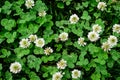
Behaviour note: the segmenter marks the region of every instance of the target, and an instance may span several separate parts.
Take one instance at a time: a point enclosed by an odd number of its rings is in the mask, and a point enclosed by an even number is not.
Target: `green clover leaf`
[[[83,11],[83,13],[81,17],[82,19],[86,20],[90,20],[91,18],[88,13],[87,11]]]

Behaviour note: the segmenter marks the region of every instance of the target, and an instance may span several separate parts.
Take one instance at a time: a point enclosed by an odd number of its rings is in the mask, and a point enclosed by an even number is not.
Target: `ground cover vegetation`
[[[120,23],[120,0],[0,0],[0,80],[120,80]]]

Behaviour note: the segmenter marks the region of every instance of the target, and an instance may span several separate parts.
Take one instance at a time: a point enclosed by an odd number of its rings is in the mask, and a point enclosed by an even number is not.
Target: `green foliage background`
[[[81,80],[120,80],[120,42],[117,43],[119,44],[115,47],[109,52],[104,52],[101,48],[101,44],[107,39],[109,35],[114,35],[118,37],[118,41],[120,38],[120,34],[114,33],[112,33],[112,26],[115,24],[120,23],[120,1],[114,2],[112,1],[114,0],[104,0],[107,4],[107,10],[103,11],[103,12],[97,9],[97,4],[99,3],[94,0],[63,0],[65,1],[59,0],[34,0],[35,2],[35,6],[31,9],[27,9],[25,5],[25,1],[23,0],[1,0],[0,3],[0,22],[1,20],[0,29],[0,80],[51,80],[52,76],[55,72],[59,71],[56,66],[56,63],[62,58],[66,60],[68,65],[66,69],[64,70],[65,74],[62,79],[63,80],[72,80],[71,75],[71,71],[74,69],[78,69],[82,71],[82,76]],[[20,40],[24,38],[26,38],[31,34],[35,34],[39,37],[43,37],[45,40],[45,47],[41,48],[35,47],[32,43],[29,48],[25,49],[20,48],[19,45]],[[103,31],[100,36],[102,38],[98,41],[93,43],[89,41],[87,37],[88,32],[92,29],[91,25],[96,24],[94,23],[101,25],[103,29]],[[19,61],[22,65],[22,70],[21,72],[17,74],[13,74],[9,71],[9,67],[12,62],[14,62],[15,61]],[[65,42],[63,42],[57,41],[59,33],[64,32],[62,31],[69,33],[69,40]],[[80,19],[78,23],[76,24],[69,24],[69,17],[74,13],[78,15]],[[87,43],[87,45],[86,46],[82,47],[78,44],[77,45],[77,41],[80,36],[84,36]],[[48,46],[52,47],[54,51],[49,57],[44,54],[44,48]],[[48,14],[44,17],[40,17],[38,16],[38,12],[45,10]]]

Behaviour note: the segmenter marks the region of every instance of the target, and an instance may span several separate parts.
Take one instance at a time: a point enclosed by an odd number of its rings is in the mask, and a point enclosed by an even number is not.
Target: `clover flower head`
[[[68,40],[68,33],[64,32],[63,32],[59,35],[59,39],[62,41],[64,41]]]
[[[102,11],[104,11],[106,7],[107,6],[105,2],[99,2],[97,6],[98,9]]]
[[[113,32],[120,33],[120,24],[114,24],[112,30],[113,28]]]
[[[45,15],[47,14],[46,11],[41,11],[37,14],[41,17],[47,16]]]
[[[41,47],[42,48],[45,44],[45,40],[43,38],[39,38],[34,42],[37,47]]]
[[[103,30],[102,29],[100,25],[96,24],[92,26],[93,31],[99,33]]]
[[[52,79],[53,80],[61,80],[63,76],[61,72],[55,72],[57,73],[53,74]]]
[[[93,31],[88,33],[88,38],[91,42],[95,42],[96,41],[100,38],[98,33],[97,33]]]
[[[79,39],[78,37],[78,44],[81,46],[85,46],[86,44],[86,42],[84,42],[84,38],[80,37]]]
[[[35,42],[33,41],[37,40],[37,35],[33,35],[32,33],[29,37],[30,42]]]
[[[75,14],[71,15],[69,20],[71,24],[75,24],[79,21],[79,17]]]
[[[11,63],[10,68],[10,72],[14,73],[15,74],[20,72],[22,68],[21,64],[18,62],[13,62],[15,63]]]
[[[78,77],[79,79],[81,75],[81,71],[77,69],[74,69],[72,72],[72,78],[77,79]]]
[[[116,36],[110,35],[109,39],[108,37],[108,42],[112,47],[117,45],[118,40]]]
[[[102,49],[107,52],[111,50],[111,46],[108,42],[104,42],[102,45]]]
[[[30,41],[27,39],[23,39],[19,42],[20,46],[20,47],[24,48],[28,48],[30,45]]]
[[[53,49],[50,47],[46,47],[48,48],[45,48],[44,53],[47,55],[51,55],[49,54],[53,53]]]
[[[63,59],[61,59],[57,64],[57,68],[60,69],[65,69],[67,65],[67,61],[66,61]]]
[[[33,7],[34,5],[34,0],[26,0],[25,5],[27,8],[28,9]]]

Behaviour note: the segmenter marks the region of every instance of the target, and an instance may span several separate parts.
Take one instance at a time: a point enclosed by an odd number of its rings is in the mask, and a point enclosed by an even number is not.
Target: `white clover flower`
[[[15,63],[11,63],[10,68],[10,72],[14,73],[15,74],[20,72],[22,68],[21,64],[18,62],[13,62]]]
[[[93,31],[94,32],[89,32],[88,34],[88,38],[91,42],[95,42],[96,41],[100,38],[98,33],[97,33]]]
[[[20,46],[20,47],[25,48],[26,48],[30,46],[30,41],[27,39],[23,39],[19,42]]]
[[[96,24],[92,26],[93,31],[99,33],[103,30],[102,29],[100,25]]]
[[[80,37],[79,39],[78,37],[78,44],[81,46],[85,46],[86,44],[86,42],[84,42],[84,38]]]
[[[52,80],[61,80],[63,76],[61,73],[62,72],[56,72],[54,75],[53,73]]]
[[[112,30],[113,28],[113,32],[120,33],[120,24],[114,24]]]
[[[107,52],[111,50],[111,46],[108,42],[104,42],[102,45],[102,48],[104,51],[108,51]]]
[[[72,15],[71,15],[69,20],[71,24],[74,24],[78,22],[79,21],[79,17],[75,14],[74,14]]]
[[[53,49],[50,47],[46,47],[48,48],[45,48],[44,52],[46,55],[50,55],[50,53],[53,53]]]
[[[66,61],[63,59],[61,59],[57,64],[57,68],[60,69],[65,69],[67,65],[67,61]]]
[[[108,42],[112,47],[116,45],[117,45],[118,40],[116,36],[112,36],[112,35],[108,38]]]
[[[61,41],[65,41],[68,40],[68,33],[64,32],[62,32],[59,36],[59,37]]]
[[[28,9],[33,7],[34,5],[34,0],[26,0],[25,5],[27,8]]]
[[[106,7],[107,6],[105,2],[99,2],[97,6],[98,9],[102,11],[104,11]]]
[[[45,44],[45,40],[43,38],[39,38],[33,43],[35,43],[37,47],[41,47],[42,48]]]
[[[78,77],[79,79],[81,75],[81,71],[80,71],[76,69],[75,68],[72,72],[72,78],[77,79]]]
[[[44,17],[46,15],[46,11],[41,11],[37,14],[41,17]]]
[[[33,34],[29,36],[30,43],[31,42],[35,42],[33,41],[37,40],[37,35],[33,35]]]

